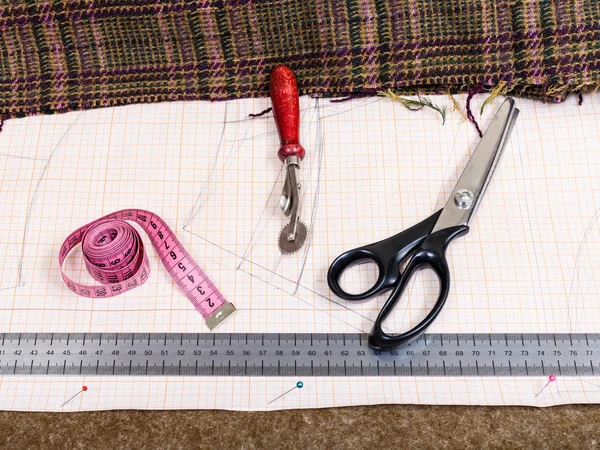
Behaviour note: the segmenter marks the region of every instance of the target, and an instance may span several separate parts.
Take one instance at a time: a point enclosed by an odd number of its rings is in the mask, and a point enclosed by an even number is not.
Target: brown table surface
[[[600,406],[588,405],[572,405],[540,409],[523,407],[445,407],[398,405],[377,406],[312,410],[292,410],[268,412],[192,411],[113,411],[82,413],[28,413],[0,412],[0,447],[13,449],[30,448],[172,448],[215,448],[256,449],[325,448],[330,449],[353,448],[396,449],[413,447],[442,449],[453,448],[600,448]]]

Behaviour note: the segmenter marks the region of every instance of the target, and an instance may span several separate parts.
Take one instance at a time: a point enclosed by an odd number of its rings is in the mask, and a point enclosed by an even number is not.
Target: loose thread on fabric
[[[272,111],[272,108],[270,107],[259,113],[253,114],[252,113],[248,115],[249,117],[254,118],[260,117]]]
[[[475,127],[480,137],[484,136],[472,112],[471,105],[471,101],[474,95],[482,92],[483,86],[479,85],[472,88],[468,93],[466,104],[466,110],[467,116],[469,120]]]
[[[439,113],[442,119],[442,125],[445,124],[446,116],[446,106],[440,107],[432,102],[429,98],[425,97],[417,96],[417,99],[406,98],[401,96],[400,94],[392,89],[386,90],[388,91],[378,92],[378,96],[390,98],[390,100],[400,102],[403,106],[412,111],[417,111],[427,107]]]
[[[581,91],[579,91],[575,94],[577,94],[578,105],[581,106],[583,103],[583,95]]]
[[[460,107],[459,103],[456,99],[452,94],[449,89],[446,89],[445,92],[451,102],[453,107],[453,111],[457,112],[462,118],[465,122],[469,120],[468,118],[464,112]]]
[[[341,103],[349,101],[356,97],[353,96],[348,96],[346,97],[330,99],[330,103]]]
[[[345,97],[335,98],[330,99],[330,103],[341,103],[349,101],[354,99],[361,98],[368,96],[370,96],[373,94],[356,93]]]
[[[508,83],[504,81],[501,81],[493,88],[489,91],[489,95],[487,99],[483,103],[480,109],[480,115],[482,115],[485,108],[489,104],[500,95],[505,95],[509,90]]]

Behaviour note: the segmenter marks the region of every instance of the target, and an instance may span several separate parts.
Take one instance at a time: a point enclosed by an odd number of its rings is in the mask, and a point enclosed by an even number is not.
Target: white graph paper
[[[133,207],[154,211],[168,222],[184,245],[238,310],[218,332],[368,332],[386,296],[354,304],[333,297],[326,284],[327,266],[340,252],[385,238],[417,223],[442,207],[479,139],[472,125],[451,109],[450,101],[442,95],[431,100],[449,109],[445,125],[430,108],[412,112],[387,99],[373,98],[334,103],[326,99],[301,98],[301,138],[308,153],[301,170],[304,198],[303,219],[310,229],[308,244],[297,255],[280,257],[276,237],[286,221],[277,207],[282,178],[277,135],[272,115],[248,118],[270,106],[267,98],[218,103],[196,102],[138,105],[8,121],[0,136],[0,331],[9,332],[206,332],[204,321],[171,280],[148,245],[153,272],[146,285],[116,298],[93,300],[76,296],[62,284],[57,261],[58,250],[70,231],[114,210]],[[600,117],[600,96],[588,95],[580,107],[573,98],[560,105],[518,99],[519,119],[468,235],[453,242],[448,253],[453,285],[444,311],[429,331],[458,333],[547,332],[598,332],[600,328]],[[600,384],[596,378],[560,378],[536,397],[546,378],[305,378],[303,386],[270,405],[266,404],[299,381],[285,378],[0,377],[0,408],[26,410],[85,410],[119,408],[221,408],[250,410],[386,403],[551,405],[559,403],[600,401]],[[436,298],[436,277],[423,271],[386,325],[393,330],[404,330],[419,321]],[[349,290],[358,290],[374,276],[367,266],[359,266],[343,281]],[[483,95],[473,100],[473,110],[483,130],[502,101],[498,98],[479,115]],[[76,253],[66,267],[75,279],[90,281]],[[63,407],[59,406],[85,384],[89,389]],[[464,107],[465,97],[456,97]]]

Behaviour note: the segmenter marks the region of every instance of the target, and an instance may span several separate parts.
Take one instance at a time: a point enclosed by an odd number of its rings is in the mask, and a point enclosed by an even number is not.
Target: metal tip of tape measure
[[[217,327],[231,315],[236,311],[235,307],[232,303],[226,302],[216,310],[213,313],[213,314],[206,319],[206,323],[209,329],[212,331]]]
[[[291,222],[284,226],[279,236],[278,245],[280,250],[282,254],[288,255],[293,254],[300,250],[304,243],[306,239],[307,235],[307,226],[301,221],[299,221],[297,229],[296,238],[293,240],[289,240],[288,237],[291,231]]]

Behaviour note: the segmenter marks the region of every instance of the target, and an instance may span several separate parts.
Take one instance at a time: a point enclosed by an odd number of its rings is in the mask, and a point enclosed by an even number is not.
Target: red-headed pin
[[[74,395],[61,405],[61,407],[62,407],[68,403],[83,392],[87,391],[88,387],[84,385],[80,391]]]

